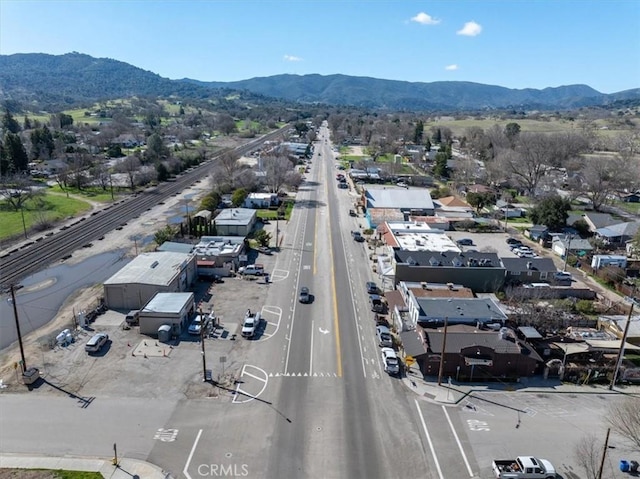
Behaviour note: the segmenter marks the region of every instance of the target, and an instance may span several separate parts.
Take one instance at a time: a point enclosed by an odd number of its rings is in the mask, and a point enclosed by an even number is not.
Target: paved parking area
[[[473,240],[473,245],[459,247],[464,251],[475,250],[479,252],[492,252],[497,253],[499,257],[517,257],[509,248],[506,239],[513,236],[504,232],[494,233],[473,233],[462,231],[450,231],[446,233],[454,242],[463,238],[467,238]],[[517,236],[525,243],[528,242],[521,236]]]

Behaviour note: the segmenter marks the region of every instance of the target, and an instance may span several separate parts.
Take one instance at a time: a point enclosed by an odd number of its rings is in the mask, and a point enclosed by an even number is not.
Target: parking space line
[[[434,446],[432,442],[427,428],[426,423],[419,405],[418,400],[414,399],[415,404],[418,411],[418,413],[430,450],[440,479],[444,479],[444,477],[438,460],[436,455]]]
[[[465,464],[470,477],[474,477],[474,474],[472,470],[459,438],[457,434],[450,418],[447,411],[447,409],[443,404],[442,408],[450,428],[453,434]]]
[[[183,472],[187,479],[192,479],[188,471],[189,466],[199,441],[202,433],[203,431],[204,430],[200,429],[197,435],[191,450],[184,467]]]

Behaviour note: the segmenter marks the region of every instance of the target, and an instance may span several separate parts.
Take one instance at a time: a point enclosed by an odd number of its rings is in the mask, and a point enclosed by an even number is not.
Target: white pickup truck
[[[260,276],[264,275],[264,266],[261,264],[251,264],[244,267],[240,267],[237,272],[242,275],[247,275]]]
[[[259,312],[253,313],[249,310],[246,311],[242,326],[242,336],[246,338],[251,338],[255,335],[256,331],[260,324],[261,320],[261,316]]]
[[[557,475],[554,466],[547,460],[538,458],[531,456],[519,456],[514,459],[502,460],[494,460],[492,466],[496,479],[556,479]]]

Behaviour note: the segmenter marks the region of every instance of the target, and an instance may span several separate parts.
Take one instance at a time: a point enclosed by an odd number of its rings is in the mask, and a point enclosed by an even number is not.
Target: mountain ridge
[[[150,96],[196,98],[219,97],[230,91],[302,104],[323,104],[341,106],[351,106],[380,110],[426,111],[435,110],[537,109],[542,110],[566,109],[595,106],[605,106],[618,101],[640,101],[640,88],[609,94],[602,93],[585,84],[569,85],[539,89],[529,88],[517,89],[466,81],[411,82],[362,76],[309,74],[305,75],[283,74],[230,82],[204,81],[186,78],[172,80],[122,61],[73,52],[62,55],[53,55],[38,53],[22,53],[10,55],[0,55],[0,99],[10,99],[26,102],[53,102],[68,104],[131,96]]]

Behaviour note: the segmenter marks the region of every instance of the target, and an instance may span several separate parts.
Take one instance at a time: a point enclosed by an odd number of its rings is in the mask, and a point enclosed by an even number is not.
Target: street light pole
[[[627,318],[627,322],[626,322],[617,358],[613,377],[610,385],[609,386],[609,390],[612,390],[615,384],[624,355],[624,348],[625,346],[630,324],[635,302],[632,302]]]

